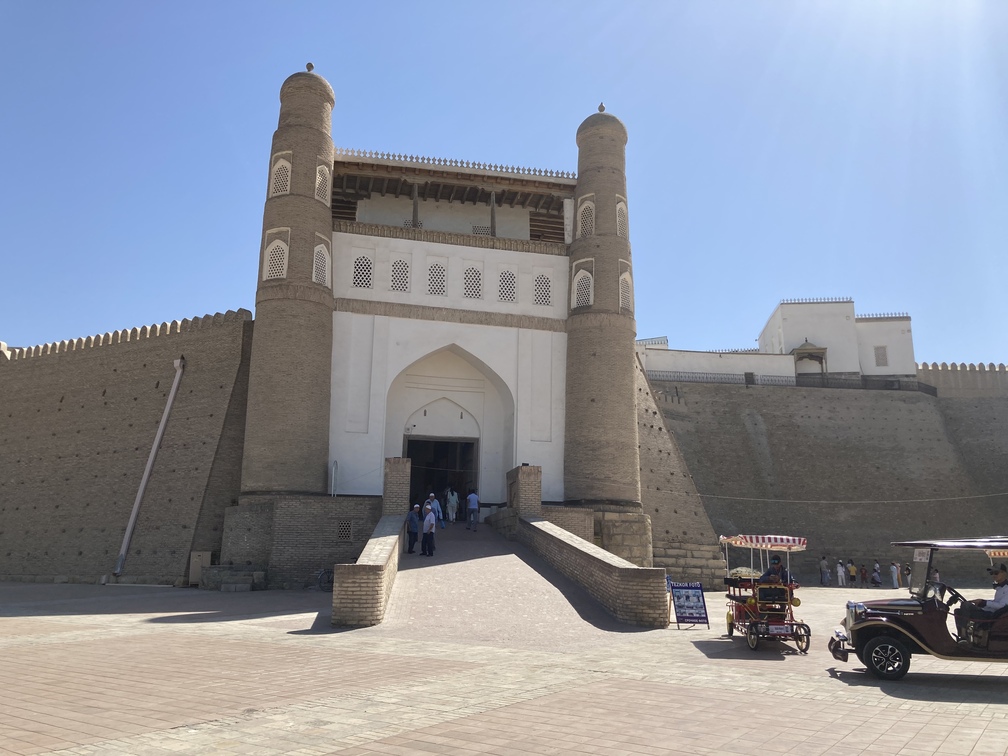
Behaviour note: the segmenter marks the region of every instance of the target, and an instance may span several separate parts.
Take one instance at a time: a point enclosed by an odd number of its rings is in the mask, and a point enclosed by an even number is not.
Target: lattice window
[[[317,245],[314,251],[313,282],[325,286],[329,286],[329,256],[327,248],[323,245]]]
[[[551,291],[550,280],[547,275],[541,274],[535,277],[534,284],[534,304],[538,305],[547,306],[551,304]]]
[[[627,273],[621,276],[619,283],[619,300],[621,310],[633,311],[633,306],[632,285],[630,275]]]
[[[367,256],[361,255],[354,260],[353,269],[352,284],[353,288],[372,288],[372,274],[373,264],[371,259]]]
[[[337,520],[336,536],[338,541],[352,541],[352,533],[353,529],[351,520]]]
[[[405,219],[403,226],[408,229],[412,228],[419,229],[423,229],[423,224],[422,220],[418,220],[414,223],[413,219]]]
[[[291,165],[289,161],[281,159],[274,164],[271,175],[270,186],[270,197],[286,194],[290,193],[291,169]]]
[[[574,308],[590,306],[593,302],[593,278],[591,274],[586,271],[579,271],[574,280],[575,297]]]
[[[875,367],[888,367],[888,363],[887,346],[874,346]]]
[[[595,207],[593,202],[589,201],[585,201],[579,208],[578,213],[578,237],[585,237],[594,235],[595,227]]]
[[[429,268],[428,281],[428,294],[433,295],[442,296],[446,296],[446,271],[444,266],[439,263],[432,263]]]
[[[504,270],[500,272],[499,289],[499,301],[512,303],[516,301],[517,297],[517,292],[516,277],[514,272],[509,270]]]
[[[490,225],[472,225],[472,234],[480,236],[490,236]]]
[[[265,260],[264,265],[263,280],[286,278],[288,256],[288,249],[286,244],[282,241],[276,240],[268,248],[264,256]]]
[[[331,199],[330,173],[328,168],[321,164],[317,169],[315,196],[318,200],[322,202],[328,206]]]
[[[618,236],[625,239],[629,238],[628,220],[627,205],[623,202],[618,202],[616,209],[616,226]]]
[[[472,299],[482,299],[482,290],[481,271],[474,267],[468,267],[464,273],[464,297]]]
[[[392,291],[407,292],[410,290],[409,264],[406,260],[399,259],[392,262],[390,287]]]

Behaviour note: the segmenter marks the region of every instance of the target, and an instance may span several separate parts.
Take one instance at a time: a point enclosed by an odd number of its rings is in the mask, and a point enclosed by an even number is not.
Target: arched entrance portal
[[[453,485],[462,500],[470,487],[479,490],[482,502],[497,504],[505,502],[505,472],[514,466],[514,399],[504,381],[475,356],[454,344],[427,355],[403,370],[391,383],[387,400],[385,447],[387,456],[406,455],[412,459],[411,503],[420,503],[432,490],[441,498],[446,485]]]
[[[479,489],[478,453],[480,433],[479,426],[472,414],[450,399],[440,398],[417,410],[407,421],[403,441],[403,455],[411,459],[410,503],[417,503],[434,491],[444,505],[443,493],[449,485],[463,498],[469,489]]]

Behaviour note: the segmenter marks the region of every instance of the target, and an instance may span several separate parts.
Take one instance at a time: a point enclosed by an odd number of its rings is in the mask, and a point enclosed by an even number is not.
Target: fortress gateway
[[[946,370],[916,366],[907,316],[855,317],[851,300],[781,303],[764,330],[758,352],[688,353],[635,339],[633,261],[624,163],[625,127],[601,108],[577,128],[578,174],[335,149],[330,129],[334,94],[327,81],[310,71],[292,75],[281,87],[279,124],[269,153],[255,317],[242,311],[29,348],[0,349],[0,578],[188,582],[199,563],[251,570],[272,586],[303,586],[321,566],[356,560],[384,517],[398,517],[430,491],[478,489],[487,515],[513,516],[516,500],[534,490],[536,515],[642,567],[665,568],[678,579],[718,577],[717,530],[812,528],[811,548],[866,555],[890,538],[868,523],[852,526],[835,507],[765,510],[759,499],[969,500],[974,503],[961,527],[992,527],[1006,489],[1006,439],[990,423],[1007,420],[1005,368]],[[889,412],[887,427],[872,423]]]

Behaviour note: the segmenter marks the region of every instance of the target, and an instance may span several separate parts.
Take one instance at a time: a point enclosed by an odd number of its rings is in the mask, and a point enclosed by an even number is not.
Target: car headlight
[[[863,619],[866,614],[867,610],[866,606],[863,603],[850,601],[847,604],[846,626],[849,628],[853,623]]]

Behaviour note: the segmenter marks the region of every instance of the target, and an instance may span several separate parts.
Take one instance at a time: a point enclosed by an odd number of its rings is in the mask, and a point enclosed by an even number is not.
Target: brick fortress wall
[[[258,494],[241,496],[239,505],[228,508],[225,514],[220,563],[225,567],[265,571],[269,588],[298,588],[314,585],[319,569],[332,568],[335,563],[353,563],[363,551],[382,515],[382,496],[336,496],[301,494]],[[407,511],[404,504],[401,513],[395,516],[404,521]]]
[[[247,367],[252,328],[251,312],[240,311],[0,353],[0,394],[3,410],[0,425],[0,578],[93,581],[112,572],[135,498],[175,374],[173,362],[184,354],[185,370],[141,507],[123,574],[124,581],[178,582],[187,574],[190,550],[219,551],[225,509],[238,494],[247,389]]]
[[[641,497],[644,512],[651,520],[653,566],[666,568],[669,575],[677,581],[702,581],[709,585],[718,583],[724,576],[724,564],[717,543],[717,538],[675,438],[666,427],[663,416],[659,411],[652,388],[639,362],[635,360],[635,379],[640,460]]]
[[[813,389],[653,382],[656,404],[678,442],[715,531],[727,535],[739,533],[778,533],[807,536],[810,550],[792,557],[798,576],[806,583],[818,582],[818,559],[823,555],[869,565],[877,558],[882,565],[910,559],[909,551],[889,547],[890,541],[1003,533],[1006,496],[984,496],[1008,491],[1008,396],[935,397],[915,392]],[[982,584],[984,560],[945,552],[943,576]]]

